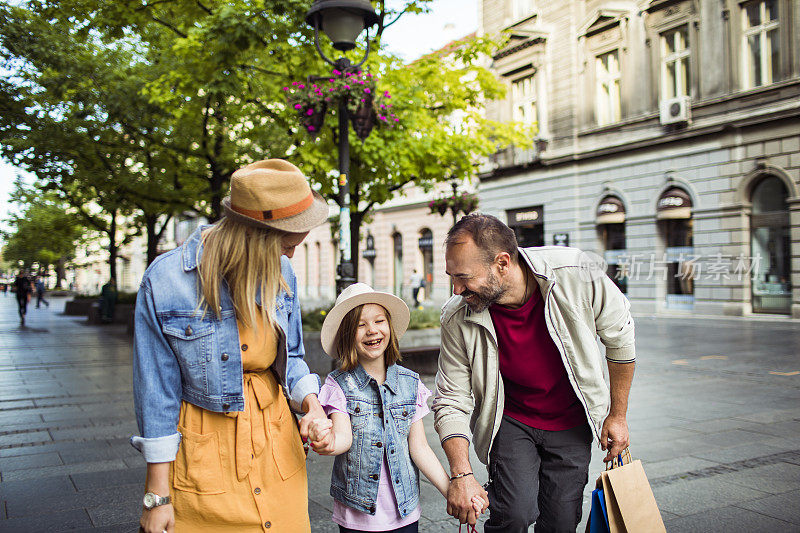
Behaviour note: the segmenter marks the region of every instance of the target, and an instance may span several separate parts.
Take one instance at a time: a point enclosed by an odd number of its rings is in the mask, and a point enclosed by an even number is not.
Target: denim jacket
[[[131,444],[142,452],[147,462],[169,462],[175,459],[180,441],[177,425],[181,399],[212,412],[244,411],[243,372],[237,323],[232,300],[224,282],[221,288],[221,320],[210,310],[204,313],[198,302],[200,288],[197,268],[202,248],[200,236],[204,226],[197,229],[182,246],[158,257],[145,272],[136,300],[133,372],[133,387],[135,410],[140,436],[131,437]],[[296,293],[296,278],[288,258],[281,256],[281,272],[290,289],[290,293],[281,290],[276,299],[276,313],[280,331],[277,357],[272,367],[296,409],[308,394],[319,394],[319,377],[311,373],[305,362],[300,309]]]
[[[349,451],[335,457],[330,494],[336,500],[354,509],[374,515],[383,457],[387,457],[388,468],[400,515],[404,518],[417,507],[419,502],[419,474],[410,457],[408,435],[415,412],[419,377],[417,373],[394,364],[387,369],[385,382],[381,386],[359,365],[351,371],[334,371],[331,375],[344,392],[353,431],[353,441]]]

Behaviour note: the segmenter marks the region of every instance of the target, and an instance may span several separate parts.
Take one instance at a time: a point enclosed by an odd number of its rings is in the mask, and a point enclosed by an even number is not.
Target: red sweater
[[[538,287],[527,302],[518,309],[511,309],[498,305],[491,306],[489,310],[497,335],[500,373],[503,380],[505,392],[505,414],[524,424],[539,429],[553,431],[570,429],[586,421],[586,415],[570,383],[560,354],[547,328],[544,313],[544,301]]]

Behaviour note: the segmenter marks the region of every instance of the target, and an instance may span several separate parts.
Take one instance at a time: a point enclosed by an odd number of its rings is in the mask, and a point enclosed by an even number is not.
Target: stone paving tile
[[[692,452],[691,456],[719,463],[728,463],[752,459],[787,451],[787,447],[778,447],[760,443],[756,447],[751,444],[745,444],[724,448],[716,448],[712,450],[697,452]],[[798,444],[795,442],[792,448],[797,448]]]
[[[120,459],[116,459],[89,463],[83,463],[52,467],[13,471],[3,474],[3,481],[9,481],[27,479],[33,479],[49,477],[55,475],[70,475],[79,473],[100,472],[117,469],[124,468],[126,464]]]
[[[75,486],[67,476],[58,476],[53,477],[34,479],[28,479],[17,481],[5,481],[0,484],[0,500],[8,500],[14,498],[19,498],[35,500],[50,496],[54,493],[63,494],[67,494],[75,492]]]
[[[721,482],[713,477],[688,481],[678,481],[665,486],[654,487],[653,492],[660,509],[681,516],[690,515],[736,503],[765,497],[767,493],[737,485]],[[690,493],[691,497],[687,498]]]
[[[0,475],[3,475],[10,471],[61,465],[63,464],[58,454],[53,452],[36,454],[0,459]]]
[[[0,522],[0,529],[5,533],[33,533],[58,532],[91,527],[92,525],[89,515],[85,509],[76,509],[67,511],[48,513],[43,513],[36,515],[8,519]]]
[[[722,507],[691,515],[672,519],[665,523],[666,529],[671,533],[721,533],[736,532],[761,533],[796,532],[797,528],[787,522],[769,517],[759,513],[736,507]]]
[[[717,476],[716,480],[738,484],[753,489],[772,494],[778,494],[796,490],[800,490],[800,466],[795,465],[784,462],[740,471]]]
[[[8,517],[13,518],[33,515],[51,511],[60,511],[72,509],[95,508],[110,505],[114,505],[121,508],[136,508],[140,512],[141,508],[142,484],[136,486],[132,485],[126,485],[61,494],[53,492],[47,496],[35,499],[27,499],[11,497],[7,501]],[[129,517],[119,522],[128,521]]]
[[[770,409],[737,416],[736,418],[757,423],[767,424],[789,420],[793,420],[798,418],[798,411],[796,407],[795,408],[783,409]]]
[[[139,524],[137,516],[137,520],[125,523],[118,523],[110,526],[102,527],[95,527],[87,529],[72,530],[76,533],[138,533]]]
[[[94,440],[111,437],[122,437],[129,436],[137,432],[137,428],[135,422],[123,422],[118,424],[99,426],[92,426],[83,428],[56,430],[51,430],[50,433],[54,441],[79,439]]]
[[[700,433],[714,433],[727,431],[736,429],[757,432],[764,425],[754,422],[748,422],[737,418],[729,417],[712,420],[707,420],[700,422],[687,422],[677,425],[676,427]]]
[[[51,437],[49,433],[45,431],[35,431],[33,432],[21,433],[5,435],[0,436],[0,447],[19,446],[19,445],[52,441]]]
[[[719,463],[697,458],[684,456],[678,458],[655,462],[643,462],[643,466],[646,474],[649,479],[655,479],[660,477],[672,475],[717,465]]]
[[[780,437],[790,438],[795,437],[800,433],[800,420],[789,420],[765,424],[763,431],[768,434]],[[800,413],[800,409],[798,409],[798,413]]]
[[[743,508],[800,526],[800,508],[797,504],[800,499],[800,491],[795,491],[771,496],[761,499],[738,503],[737,506]],[[796,530],[800,531],[799,526]]]
[[[10,409],[15,409],[31,407],[35,406],[32,400],[16,400],[12,401],[0,401],[0,413]]]
[[[108,449],[107,443],[101,440],[99,443],[91,442],[67,442],[69,441],[55,442],[51,442],[53,441],[34,445],[8,448],[4,449],[0,449],[0,457],[13,457],[50,452],[59,452],[83,449],[90,449],[97,445]]]
[[[143,485],[145,478],[146,469],[143,467],[138,469],[125,468],[111,469],[89,472],[75,473],[70,476],[75,486],[79,490],[86,490],[136,484]]]
[[[8,424],[20,424],[37,423],[42,421],[42,418],[37,414],[29,412],[25,410],[12,410],[8,412],[0,412],[0,428],[6,428]]]

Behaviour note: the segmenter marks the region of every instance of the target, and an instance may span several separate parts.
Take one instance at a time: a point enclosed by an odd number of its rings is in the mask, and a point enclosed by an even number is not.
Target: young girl
[[[365,531],[417,532],[420,514],[418,468],[446,498],[449,478],[427,442],[422,419],[429,411],[426,401],[431,393],[422,383],[417,373],[395,364],[400,358],[398,341],[409,325],[408,305],[394,295],[375,291],[364,283],[357,283],[345,289],[324,321],[321,334],[322,349],[339,360],[339,369],[329,375],[320,392],[320,401],[330,420],[317,420],[309,426],[312,448],[320,454],[336,456],[332,473],[331,494],[335,498],[333,518],[342,533]],[[477,499],[472,503],[479,514],[484,505],[484,501]]]

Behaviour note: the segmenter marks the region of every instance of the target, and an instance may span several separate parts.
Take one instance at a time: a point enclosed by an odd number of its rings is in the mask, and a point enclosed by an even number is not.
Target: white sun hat
[[[403,300],[392,294],[373,290],[369,285],[362,283],[356,283],[345,288],[337,298],[335,305],[326,316],[321,329],[321,343],[324,351],[331,357],[337,357],[336,348],[338,333],[341,322],[348,312],[362,304],[376,304],[385,308],[389,314],[394,331],[399,340],[408,328],[410,317],[409,308]]]

